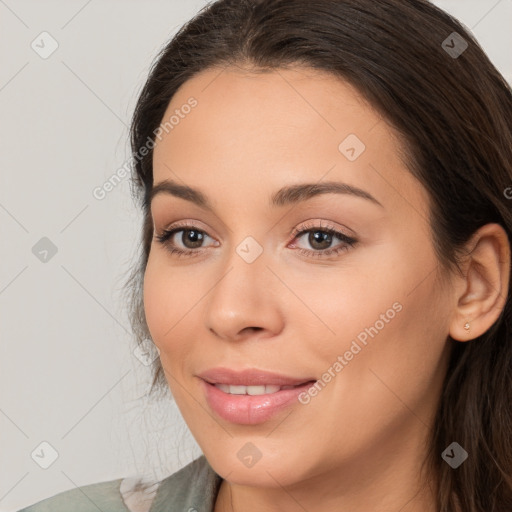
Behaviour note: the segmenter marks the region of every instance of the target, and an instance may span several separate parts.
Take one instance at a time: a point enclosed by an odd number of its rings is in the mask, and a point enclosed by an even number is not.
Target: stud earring
[[[464,329],[468,331],[470,330],[470,326],[469,322],[466,322],[464,326]]]

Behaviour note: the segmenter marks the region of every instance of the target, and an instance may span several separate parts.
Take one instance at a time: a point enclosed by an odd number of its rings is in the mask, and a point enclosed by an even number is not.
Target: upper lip
[[[262,370],[254,369],[247,369],[239,371],[223,367],[216,367],[198,374],[199,377],[212,384],[224,384],[249,386],[256,385],[268,385],[293,386],[316,380],[314,377],[297,378]]]

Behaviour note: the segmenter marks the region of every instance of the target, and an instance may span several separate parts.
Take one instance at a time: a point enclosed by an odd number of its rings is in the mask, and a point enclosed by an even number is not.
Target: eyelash
[[[337,255],[347,250],[356,244],[357,240],[342,233],[336,230],[333,226],[327,225],[326,226],[311,224],[312,225],[303,226],[302,229],[294,229],[292,233],[293,240],[307,233],[318,231],[327,233],[341,240],[346,245],[341,245],[340,247],[321,250],[311,250],[300,248],[295,249],[301,254],[313,257],[325,257],[333,255]],[[165,246],[170,253],[179,257],[192,257],[197,256],[203,252],[206,248],[183,250],[171,245],[170,240],[176,233],[190,229],[206,235],[206,232],[199,229],[195,226],[191,224],[184,223],[177,226],[170,230],[165,230],[159,235],[155,236],[159,243]]]

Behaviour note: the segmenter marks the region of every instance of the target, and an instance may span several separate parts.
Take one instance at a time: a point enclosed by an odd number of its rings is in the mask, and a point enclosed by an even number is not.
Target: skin
[[[348,84],[327,74],[305,68],[282,69],[263,74],[232,68],[207,70],[187,81],[170,101],[164,120],[194,96],[199,104],[156,144],[154,152],[154,185],[169,178],[202,191],[215,207],[212,213],[184,199],[165,194],[156,195],[151,205],[155,236],[185,220],[206,234],[202,245],[192,245],[181,230],[173,238],[176,247],[203,252],[191,257],[178,257],[154,238],[143,283],[146,318],[172,393],[189,428],[214,470],[224,478],[214,511],[419,511],[434,511],[432,475],[419,473],[440,393],[450,349],[448,335],[464,343],[486,331],[498,317],[507,294],[510,251],[505,232],[498,225],[487,225],[472,238],[461,276],[446,273],[436,260],[428,221],[429,197],[421,184],[411,174],[400,157],[402,146],[392,127]],[[296,377],[321,377],[364,329],[372,326],[397,302],[403,307],[308,404],[295,403],[264,424],[236,425],[219,418],[208,406],[197,374],[211,367],[256,368]],[[367,191],[382,204],[346,194],[324,194],[293,205],[270,207],[269,197],[285,185],[329,180],[347,183]],[[334,236],[331,243],[317,244],[306,234],[293,238],[293,228],[320,230],[326,223],[358,241],[351,247]],[[367,147],[355,161],[349,161],[337,147],[350,134],[355,134]],[[253,263],[247,263],[235,250],[248,235],[256,239],[263,252]],[[253,443],[263,455],[253,467],[245,467],[236,454],[247,442]],[[341,253],[317,257],[314,253],[345,246]],[[462,327],[470,320],[470,332]],[[298,247],[311,253],[299,254]]]

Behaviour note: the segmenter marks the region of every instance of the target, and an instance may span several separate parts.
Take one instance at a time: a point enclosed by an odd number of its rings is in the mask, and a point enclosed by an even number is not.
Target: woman
[[[491,512],[512,510],[512,308],[510,299],[512,214],[512,91],[472,36],[457,21],[425,0],[220,0],[208,6],[184,26],[160,54],[139,97],[132,124],[131,139],[134,156],[134,190],[144,212],[141,259],[127,284],[133,295],[133,325],[140,342],[150,336],[161,355],[152,389],[168,386],[204,455],[152,488],[127,487],[125,480],[102,482],[59,495],[24,509],[28,512],[76,510],[127,511],[314,511]]]

